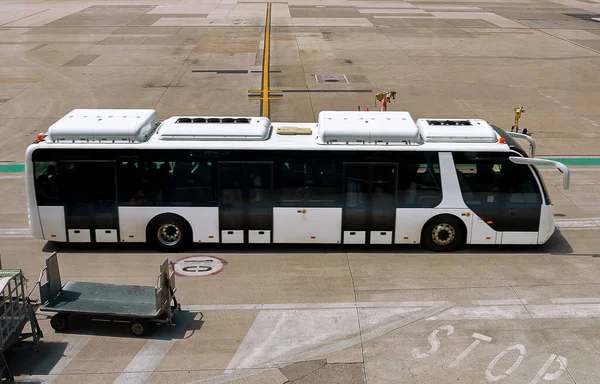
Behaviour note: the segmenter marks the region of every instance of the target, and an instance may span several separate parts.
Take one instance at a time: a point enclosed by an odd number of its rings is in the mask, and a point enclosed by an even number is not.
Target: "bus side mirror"
[[[551,165],[557,168],[559,172],[563,173],[563,188],[568,191],[570,184],[570,171],[568,167],[563,164],[559,162],[547,159],[529,158],[512,156],[508,158],[512,162],[516,164],[533,165]]]

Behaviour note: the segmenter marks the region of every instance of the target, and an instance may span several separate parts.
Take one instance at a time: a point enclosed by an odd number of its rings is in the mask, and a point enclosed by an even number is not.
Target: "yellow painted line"
[[[261,90],[249,90],[248,93],[263,93],[263,92],[262,88]],[[282,90],[269,90],[270,93],[281,93],[284,91]]]
[[[258,101],[262,100],[264,101],[262,96],[258,97],[249,97],[248,100],[254,101]],[[270,97],[266,100],[283,100],[283,98],[281,97]]]
[[[41,78],[0,78],[0,83],[34,83],[39,81],[43,79]]]
[[[271,3],[267,3],[267,13],[265,29],[264,43],[263,66],[263,72],[262,95],[263,100],[262,107],[262,117],[269,117],[269,81],[270,75],[269,71],[270,65],[270,53],[271,13]]]

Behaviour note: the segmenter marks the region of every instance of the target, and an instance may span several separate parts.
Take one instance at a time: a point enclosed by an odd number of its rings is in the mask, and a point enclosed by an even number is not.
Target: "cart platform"
[[[174,326],[173,311],[181,308],[175,297],[175,276],[167,259],[160,265],[160,269],[155,286],[124,285],[89,282],[68,281],[63,287],[61,281],[57,255],[55,251],[46,261],[46,267],[41,271],[39,279],[40,295],[42,306],[38,309],[43,312],[55,312],[51,320],[51,326],[57,331],[63,331],[67,328],[69,315],[84,316],[88,318],[128,322],[132,324],[131,330],[135,335],[140,336],[144,333],[146,328],[145,323],[163,323]],[[41,281],[46,273],[46,282]]]
[[[156,310],[155,305],[156,301],[154,287],[127,285],[119,285],[100,283],[68,281],[56,297],[49,300],[44,306],[43,311],[65,312],[86,314],[91,313],[99,313],[120,316],[155,317],[160,314],[160,310]]]

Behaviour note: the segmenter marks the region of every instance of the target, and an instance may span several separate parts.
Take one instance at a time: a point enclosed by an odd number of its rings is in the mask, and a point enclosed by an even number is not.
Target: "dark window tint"
[[[514,164],[508,158],[508,154],[491,155],[472,153],[453,154],[458,177],[464,199],[469,201],[493,203],[501,197],[508,203],[532,203],[541,204],[541,196],[539,187],[529,166]]]
[[[344,230],[359,231],[367,231],[369,214],[368,210],[369,206],[369,191],[368,187],[369,177],[369,170],[368,166],[360,165],[346,165],[345,192],[346,207],[344,211],[345,219]]]
[[[61,196],[59,185],[59,171],[57,162],[49,161],[34,162],[35,184],[36,198],[38,206],[43,206],[62,205],[63,203]]]
[[[287,161],[278,164],[278,176],[276,180],[276,186],[279,192],[280,204],[284,206],[306,205],[323,206],[340,204],[341,200],[341,189],[342,191],[340,165],[339,163],[323,160],[305,160],[303,161]]]
[[[407,154],[401,157],[398,172],[398,187],[397,206],[401,208],[431,208],[440,204],[442,199],[442,189],[439,164],[439,157],[437,153],[416,153],[412,154]]]
[[[221,166],[220,177],[220,197],[221,201],[219,226],[224,229],[235,230],[240,230],[244,228],[244,199],[243,172],[243,167],[239,164],[234,165],[225,165]]]
[[[393,230],[395,223],[395,211],[394,207],[395,203],[396,173],[396,166],[392,165],[373,165],[372,198],[372,228],[376,230]]]
[[[508,160],[509,154],[463,153],[454,153],[453,155],[459,182],[463,198],[467,206],[494,229],[500,231],[538,231],[542,198],[538,184],[530,167],[526,165],[517,165]]]
[[[216,204],[215,170],[212,162],[170,161],[141,161],[137,159],[118,161],[118,183],[119,201],[121,205],[170,206],[174,205],[183,206],[211,206]]]

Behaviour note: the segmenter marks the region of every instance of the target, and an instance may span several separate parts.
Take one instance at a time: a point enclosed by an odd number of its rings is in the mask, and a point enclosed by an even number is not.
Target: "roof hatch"
[[[171,117],[163,122],[158,131],[158,139],[163,140],[230,140],[234,141],[239,140],[255,140],[259,141],[266,140],[269,136],[271,124],[269,118],[259,117],[200,117],[180,116],[178,117]]]
[[[319,115],[319,139],[321,144],[413,144],[419,142],[419,132],[409,112],[351,111],[322,111]]]
[[[451,143],[489,143],[496,142],[498,138],[496,133],[493,129],[485,120],[479,119],[418,119],[416,123],[419,129],[424,142]]]
[[[155,110],[151,109],[74,109],[49,127],[46,141],[55,142],[145,142],[155,126],[156,118]]]

